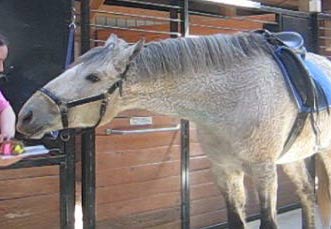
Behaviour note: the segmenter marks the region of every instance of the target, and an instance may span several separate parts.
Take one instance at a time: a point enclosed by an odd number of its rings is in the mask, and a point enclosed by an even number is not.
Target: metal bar
[[[240,29],[228,27],[211,26],[208,25],[196,24],[190,23],[190,26],[194,27],[209,28],[223,30],[238,31],[243,31],[241,32],[250,31],[252,30],[243,29]]]
[[[125,28],[116,26],[112,26],[96,24],[90,24],[90,26],[97,28],[112,29],[125,30],[130,31],[141,32],[148,33],[159,34],[172,35],[176,35],[176,36],[180,35],[180,33],[166,32],[154,30],[134,29],[136,28]]]
[[[322,36],[318,36],[318,39],[327,40],[331,40],[331,37]]]
[[[327,19],[331,19],[331,14],[329,13],[319,13],[318,16],[318,18],[322,20]]]
[[[181,17],[181,35],[184,37],[189,35],[189,2],[188,0],[185,0],[181,1],[181,11],[180,9]]]
[[[312,13],[310,19],[310,28],[312,39],[313,44],[312,45],[313,52],[318,53],[319,53],[319,46],[320,42],[319,37],[319,31],[318,14],[316,13]]]
[[[189,151],[189,142],[190,144],[189,135],[189,121],[185,120],[181,120],[181,187],[181,217],[182,229],[190,229],[190,196],[189,165],[190,154]],[[181,3],[181,9],[180,13],[181,21],[181,33],[184,38],[189,35],[189,0],[183,0]]]
[[[170,25],[170,32],[174,32],[178,34],[179,32],[179,22],[181,22],[180,18],[179,20],[178,17],[178,11],[173,9],[170,9],[169,14],[170,20],[171,18]],[[176,35],[171,35],[171,38],[175,38],[179,36]]]
[[[116,3],[123,6],[123,3],[128,3],[140,5],[145,6],[150,6],[162,8],[173,9],[180,9],[180,7],[179,6],[163,4],[150,2],[134,0],[118,0],[116,1],[107,1],[107,3],[110,2]]]
[[[260,20],[256,19],[252,19],[248,17],[238,16],[231,17],[229,16],[225,16],[214,14],[207,13],[195,11],[189,11],[189,14],[192,15],[205,16],[209,17],[213,17],[215,19],[210,19],[210,21],[225,20],[229,20],[229,19],[233,20],[244,21],[250,21],[260,23],[277,24],[276,22],[272,21]]]
[[[189,137],[189,132],[190,130],[189,125],[189,121],[185,120],[181,120],[181,186],[182,184],[181,192],[181,196],[182,200],[181,209],[182,229],[189,229],[190,227],[190,192],[189,171],[190,149],[189,146],[190,142]]]
[[[60,165],[59,169],[60,179],[60,196],[59,194],[60,200],[60,227],[61,229],[65,229],[67,226],[68,225],[66,219],[67,219],[68,211],[68,207],[66,203],[67,189],[65,184],[66,176],[66,168],[65,170],[66,164],[67,163],[63,162]]]
[[[95,39],[91,39],[89,40],[95,43],[104,43],[107,41],[105,40],[99,40]],[[135,43],[129,42],[126,43],[130,45],[136,44]],[[96,46],[95,44],[94,46]],[[146,47],[146,44],[145,45]]]
[[[82,143],[81,147],[82,151],[82,200],[83,222],[83,229],[94,229],[96,220],[95,217],[95,159],[95,131],[92,129],[88,129],[82,136]],[[90,0],[81,0],[81,53],[84,53],[90,49]]]
[[[151,16],[145,15],[135,14],[131,14],[119,12],[108,11],[98,10],[91,10],[91,12],[95,13],[106,14],[120,16],[125,16],[137,18],[147,19],[151,19],[161,21],[167,21],[180,22],[180,19],[174,19],[162,17]],[[173,9],[169,9],[172,11],[173,11]],[[174,11],[177,12],[177,10]]]
[[[308,12],[297,11],[291,10],[275,7],[267,6],[263,5],[258,9],[251,8],[252,11],[264,12],[280,14],[284,14],[285,15],[299,17],[304,18],[308,18],[310,17],[310,13]]]
[[[66,143],[62,144],[63,151],[65,154],[65,160],[61,163],[59,168],[60,172],[60,220],[61,228],[66,229],[75,229],[75,207],[76,197],[75,180],[76,176],[75,161],[75,140],[73,135]],[[65,62],[65,69],[74,59],[74,35],[75,31],[73,27],[69,26],[69,30],[67,34],[69,38],[67,46],[68,46],[67,55],[68,55]],[[67,14],[71,23],[75,23],[75,11],[74,7],[76,1],[72,0],[67,2],[68,6],[67,8],[68,12]],[[73,40],[69,39],[72,38]]]
[[[319,27],[320,30],[324,30],[331,31],[331,28],[325,27],[323,27],[319,26]]]
[[[99,44],[97,43],[102,43],[102,44],[106,43],[106,40],[90,39],[91,42],[92,40],[95,44],[93,45],[96,46]]]
[[[331,46],[320,45],[319,48],[326,49],[331,49]]]
[[[163,132],[176,131],[180,129],[180,125],[178,125],[174,127],[155,128],[145,129],[127,130],[122,130],[106,129],[105,132],[106,135],[112,135],[110,134],[121,135],[137,134],[154,133],[159,132]]]
[[[80,18],[81,36],[81,54],[85,53],[86,52],[90,49],[90,25],[89,27],[90,21],[90,10],[89,6],[90,0],[81,0],[81,9]]]
[[[75,229],[75,142],[73,138],[69,141],[64,143],[64,152],[66,152],[66,160],[60,164],[60,208],[61,228],[70,229]]]
[[[82,134],[82,199],[83,221],[83,229],[94,229],[96,221],[95,214],[95,194],[96,186],[95,182],[96,178],[95,169],[95,133],[94,129],[89,129],[86,133]]]
[[[67,192],[68,196],[66,199],[68,211],[67,221],[68,223],[68,228],[73,229],[75,228],[75,215],[76,197],[75,199],[76,193],[76,188],[75,184],[76,178],[76,169],[75,146],[75,142],[74,135],[70,142],[65,143],[65,151],[67,155],[66,166],[66,180]]]

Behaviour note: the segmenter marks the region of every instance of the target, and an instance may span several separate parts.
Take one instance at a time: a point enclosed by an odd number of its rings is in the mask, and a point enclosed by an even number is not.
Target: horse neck
[[[222,111],[220,107],[227,107],[231,108],[236,95],[228,87],[229,83],[234,83],[233,74],[234,71],[240,74],[240,70],[236,70],[235,67],[226,70],[218,69],[218,71],[202,74],[186,74],[157,77],[151,79],[147,79],[143,76],[134,74],[134,70],[129,72],[124,90],[124,98],[123,109],[139,108],[162,114],[185,118],[196,122],[208,119],[212,120],[216,115],[219,119],[222,115],[222,112],[226,112],[226,108]],[[232,82],[228,82],[230,78]],[[225,98],[232,98],[230,99],[223,99]]]
[[[215,122],[224,121],[236,108],[245,95],[255,93],[253,88],[264,87],[265,81],[260,80],[263,75],[270,74],[270,56],[262,54],[253,58],[248,56],[229,64],[225,67],[212,68],[208,69],[202,67],[203,71],[197,70],[188,72],[184,72],[168,75],[164,74],[160,75],[152,75],[148,77],[142,75],[138,64],[133,65],[128,72],[126,84],[124,88],[124,95],[122,106],[123,109],[139,108],[162,114],[185,118],[197,122],[205,122],[205,120],[210,120]],[[259,67],[252,67],[257,65],[258,63]]]
[[[182,93],[179,89],[180,85],[184,83],[187,79],[183,77],[156,77],[152,79],[147,79],[140,75],[134,74],[130,74],[130,71],[127,78],[128,79],[124,88],[124,109],[130,109],[134,108],[145,109],[154,112],[162,114],[173,115],[178,116],[178,112],[175,108],[175,104],[178,103],[178,99]]]

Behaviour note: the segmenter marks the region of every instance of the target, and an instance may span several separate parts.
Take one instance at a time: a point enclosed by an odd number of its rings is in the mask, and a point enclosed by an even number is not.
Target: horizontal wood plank
[[[59,228],[59,194],[52,194],[50,195],[35,195],[30,197],[20,198],[8,200],[4,200],[0,201],[0,228],[17,229],[34,229],[55,228]]]
[[[59,215],[59,211],[54,212],[45,210],[44,212],[38,214],[28,215],[24,215],[24,213],[18,217],[18,216],[11,219],[9,219],[5,221],[0,221],[0,228],[7,229],[46,229],[44,228],[51,229],[58,229],[60,228]]]
[[[96,155],[97,165],[97,170],[114,169],[116,168],[129,167],[148,165],[158,163],[163,163],[180,160],[180,148],[179,144],[174,146],[163,146],[147,149],[128,150],[114,151],[98,151]],[[190,153],[191,157],[201,156],[204,155],[199,144],[192,143],[190,147]]]
[[[173,226],[173,222],[180,222],[180,207],[173,208],[169,208],[150,211],[134,214],[129,215],[110,220],[97,221],[97,228],[103,229],[114,228],[133,228],[137,229],[156,228],[169,228],[168,226],[171,225]]]
[[[15,198],[20,198],[29,196],[33,196],[47,194],[52,194],[59,193],[59,180],[58,176],[49,176],[47,177],[38,177],[22,179],[10,180],[4,181],[0,181],[0,194],[1,192],[0,200],[3,200]]]
[[[29,178],[36,177],[51,176],[55,176],[59,174],[59,167],[57,166],[46,166],[44,167],[36,167],[20,169],[15,169],[1,170],[0,175],[0,181],[15,179]]]
[[[165,177],[172,176],[176,176],[180,174],[180,161],[173,162],[157,164],[152,164],[143,166],[129,167],[114,169],[97,170],[96,177],[97,186],[107,186],[116,184],[120,184],[136,182],[140,182],[158,179]],[[203,157],[191,158],[190,161],[190,171],[195,171],[202,170],[206,169],[210,167],[210,163],[207,158],[202,156]]]

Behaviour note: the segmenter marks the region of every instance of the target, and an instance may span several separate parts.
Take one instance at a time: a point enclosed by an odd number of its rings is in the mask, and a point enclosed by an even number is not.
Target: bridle
[[[71,101],[65,102],[59,97],[54,93],[48,89],[44,87],[38,90],[40,92],[45,95],[58,106],[61,116],[61,118],[63,129],[68,129],[69,125],[68,114],[69,109],[75,107],[86,104],[101,100],[101,103],[99,113],[99,118],[93,128],[97,127],[99,125],[103,118],[107,109],[108,101],[108,97],[113,94],[116,90],[117,89],[119,89],[119,93],[121,97],[122,95],[123,82],[126,78],[125,75],[128,70],[129,65],[128,65],[125,70],[119,77],[120,79],[118,80],[108,88],[105,92],[98,95],[88,97]]]

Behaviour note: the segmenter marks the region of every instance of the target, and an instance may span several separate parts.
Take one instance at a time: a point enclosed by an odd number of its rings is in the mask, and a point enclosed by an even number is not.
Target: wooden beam
[[[90,3],[90,8],[93,9],[98,9],[104,4],[105,0],[92,0]]]
[[[220,8],[221,9],[220,12],[222,15],[227,16],[236,16],[237,14],[237,8],[235,7],[228,6]]]
[[[90,3],[90,9],[95,10],[97,10],[104,4],[105,0],[91,0]],[[95,19],[94,18],[96,14],[97,13],[91,12],[90,15],[91,15],[91,19]]]
[[[298,5],[299,3],[299,11],[302,11],[309,12],[309,0],[299,0]]]

